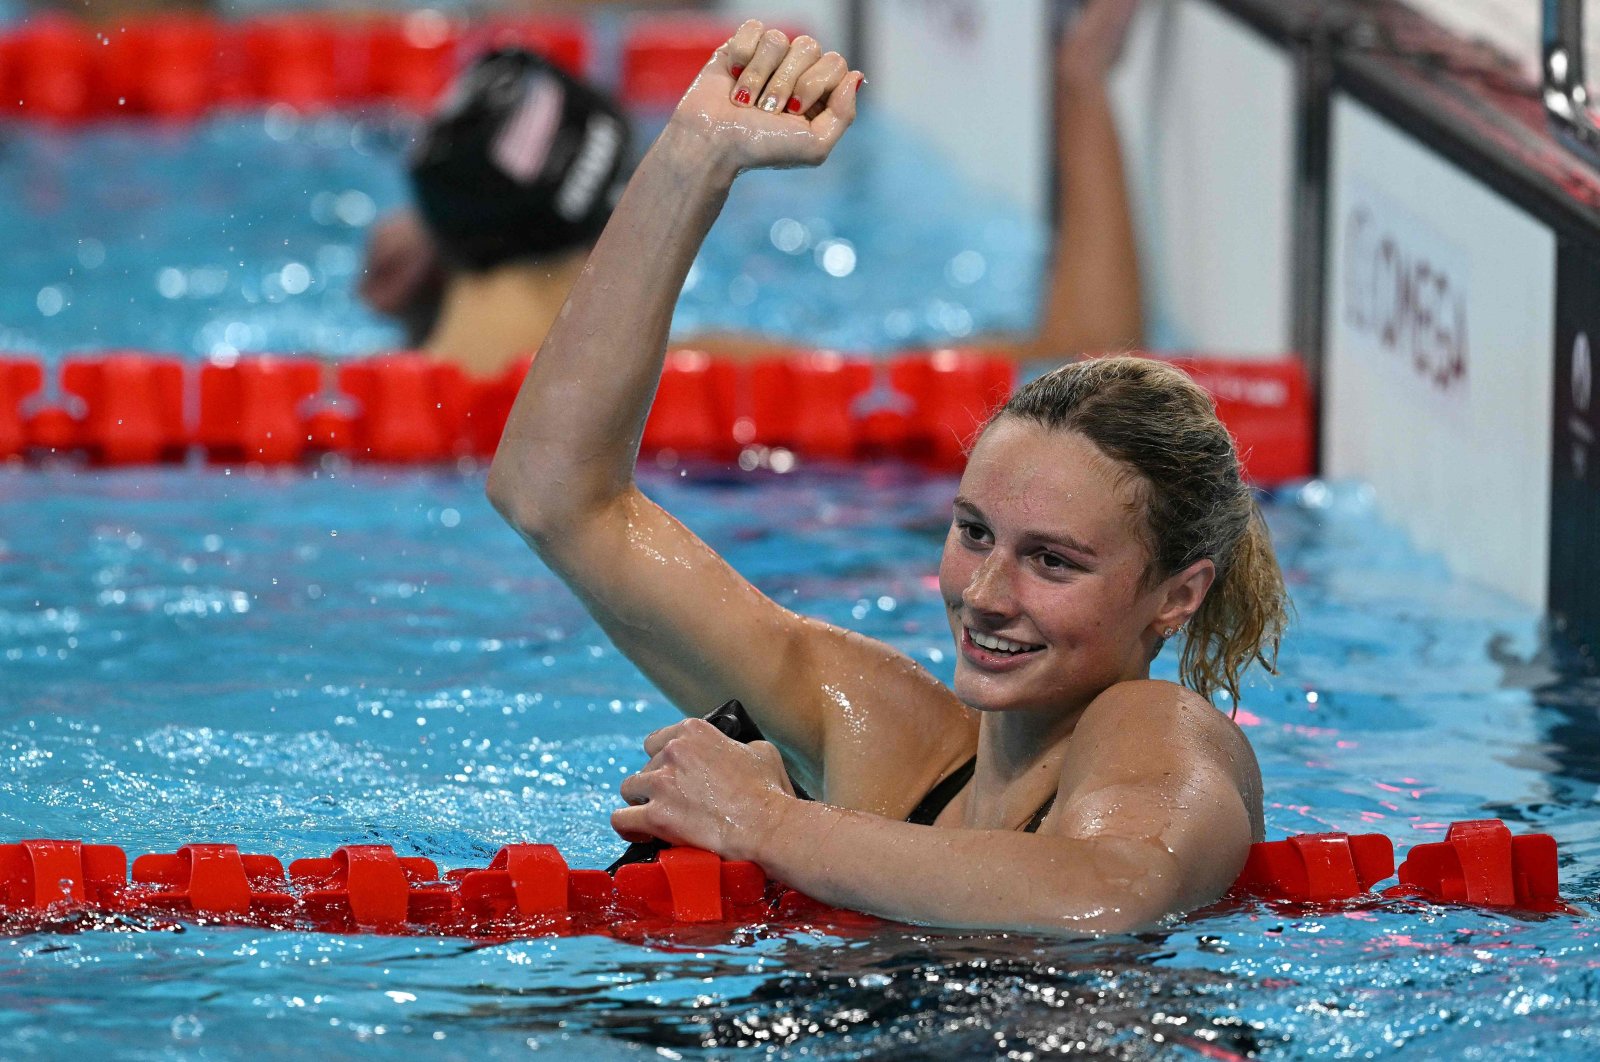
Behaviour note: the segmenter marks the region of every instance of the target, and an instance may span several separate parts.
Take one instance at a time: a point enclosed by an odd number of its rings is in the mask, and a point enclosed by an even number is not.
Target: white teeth
[[[1020,652],[1031,648],[1023,643],[1014,642],[1004,638],[985,634],[969,629],[969,634],[974,644],[989,650],[1010,653]]]

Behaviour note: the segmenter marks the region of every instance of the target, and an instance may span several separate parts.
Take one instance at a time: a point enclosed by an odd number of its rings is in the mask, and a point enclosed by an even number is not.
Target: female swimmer
[[[738,697],[773,745],[741,746],[695,718],[650,735],[647,767],[625,781],[613,825],[629,840],[652,836],[758,862],[770,875],[828,903],[924,924],[1059,931],[1123,932],[1219,898],[1262,833],[1261,776],[1243,732],[1205,696],[1220,688],[1237,697],[1241,670],[1275,645],[1285,611],[1283,582],[1230,441],[1203,394],[1178,372],[1151,361],[1117,357],[1068,365],[1023,388],[980,436],[960,484],[939,577],[959,655],[953,691],[884,644],[791,612],[765,597],[635,486],[636,449],[665,352],[675,297],[702,240],[741,170],[821,164],[853,121],[863,80],[840,56],[750,21],[712,57],[639,167],[526,379],[488,479],[490,500],[586,604],[612,638],[686,714]],[[1182,672],[1190,688],[1147,678],[1164,641],[1188,625]],[[820,799],[793,798],[789,777]]]

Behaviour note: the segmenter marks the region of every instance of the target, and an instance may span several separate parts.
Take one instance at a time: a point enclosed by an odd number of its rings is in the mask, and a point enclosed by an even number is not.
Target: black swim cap
[[[418,209],[447,261],[458,268],[483,269],[516,259],[542,256],[590,244],[598,237],[621,190],[629,136],[627,120],[614,101],[533,53],[520,49],[503,49],[482,57],[463,73],[447,93],[423,133],[410,168]]]

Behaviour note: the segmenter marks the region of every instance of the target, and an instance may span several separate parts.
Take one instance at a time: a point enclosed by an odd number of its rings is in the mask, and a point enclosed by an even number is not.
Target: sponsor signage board
[[[1554,338],[1555,236],[1544,225],[1355,100],[1339,92],[1333,103],[1323,421],[1324,473],[1371,482],[1385,515],[1404,526],[1422,547],[1441,552],[1454,570],[1543,609],[1548,591],[1552,380],[1549,354]]]

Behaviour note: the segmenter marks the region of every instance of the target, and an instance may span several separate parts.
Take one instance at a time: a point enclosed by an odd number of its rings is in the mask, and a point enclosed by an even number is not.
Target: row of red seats
[[[615,873],[571,869],[553,845],[521,844],[503,847],[487,867],[452,870],[443,875],[429,858],[397,856],[388,845],[349,845],[327,857],[295,860],[286,869],[275,856],[244,854],[228,844],[187,844],[174,853],[141,855],[130,866],[123,848],[57,840],[30,840],[0,847],[0,914],[23,918],[74,907],[115,914],[158,915],[284,928],[498,937],[539,933],[604,933],[627,936],[663,926],[798,920],[870,925],[867,915],[833,909],[770,881],[755,863],[728,861],[694,848],[668,848],[655,861],[625,865]],[[1568,910],[1558,892],[1556,844],[1547,834],[1514,836],[1500,819],[1453,823],[1442,842],[1415,845],[1398,869],[1399,883],[1382,896],[1550,912]],[[1322,834],[1255,844],[1231,897],[1317,904],[1359,899],[1376,883],[1395,874],[1393,846],[1383,835]]]
[[[123,354],[63,363],[59,391],[78,400],[76,414],[61,403],[39,404],[45,372],[33,361],[0,359],[0,459],[39,450],[82,451],[96,464],[125,465],[182,460],[193,443],[216,462],[293,463],[314,452],[337,452],[368,461],[408,463],[492,455],[526,369],[525,364],[487,381],[469,378],[455,367],[418,354],[396,354],[325,368],[316,361],[260,357],[201,366],[196,374],[178,359]],[[907,356],[888,363],[881,378],[874,363],[817,353],[745,364],[717,360],[691,350],[670,355],[642,444],[647,453],[670,451],[684,457],[732,458],[747,446],[781,447],[808,457],[839,458],[892,454],[957,467],[971,433],[1010,392],[1014,368],[1003,360],[963,351]],[[198,376],[198,419],[191,425],[187,412],[190,375]],[[859,404],[878,382],[885,406],[862,414]]]
[[[0,914],[17,921],[70,910],[91,910],[105,914],[194,919],[232,924],[342,932],[422,933],[484,938],[577,933],[629,936],[670,926],[800,919],[866,924],[866,916],[832,909],[770,882],[756,864],[728,861],[696,848],[670,848],[657,861],[623,866],[613,876],[602,870],[572,870],[553,845],[521,844],[503,847],[487,867],[454,869],[442,875],[432,859],[399,856],[387,845],[349,845],[327,857],[294,860],[286,869],[276,856],[241,853],[229,844],[189,844],[170,854],[141,854],[130,865],[121,847],[57,840],[30,840],[0,847]]]
[[[128,115],[189,119],[218,106],[244,107],[286,104],[304,112],[383,101],[419,110],[428,109],[463,65],[492,47],[526,46],[581,77],[589,70],[591,50],[586,26],[576,19],[499,18],[470,24],[430,10],[397,17],[338,17],[315,14],[280,15],[234,23],[199,15],[150,17],[99,30],[63,17],[40,16],[0,38],[0,96],[12,114],[64,123]],[[636,23],[624,42],[618,91],[626,105],[655,108],[675,102],[731,28],[719,22],[658,17]]]
[[[64,362],[58,379],[62,398],[41,403],[45,371],[34,361],[0,358],[0,460],[38,451],[83,452],[96,464],[123,465],[182,460],[192,444],[218,462],[293,463],[315,452],[336,452],[361,460],[408,463],[492,456],[527,366],[522,364],[494,379],[470,379],[454,367],[416,354],[389,355],[328,368],[311,360],[252,357],[199,367],[196,403],[188,398],[191,369],[178,359],[123,354]],[[645,453],[727,460],[752,447],[780,448],[807,457],[835,460],[894,456],[952,470],[961,467],[971,435],[1012,390],[1016,370],[1009,361],[974,351],[944,350],[878,362],[816,351],[742,364],[693,351],[675,351],[668,358],[642,442]],[[1212,391],[1223,419],[1238,438],[1250,478],[1267,485],[1312,475],[1312,416],[1304,372],[1295,358],[1264,362],[1188,359],[1177,362]]]

